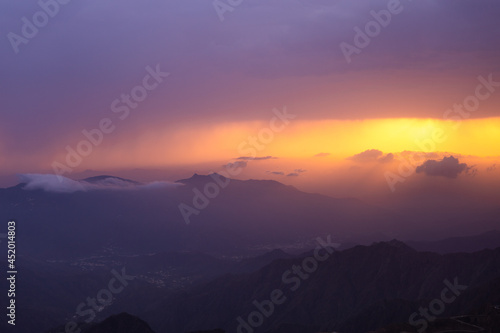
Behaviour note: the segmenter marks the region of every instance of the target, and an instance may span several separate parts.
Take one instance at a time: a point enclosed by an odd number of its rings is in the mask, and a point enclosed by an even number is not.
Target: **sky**
[[[71,179],[108,172],[145,181],[182,179],[194,172],[206,174],[238,167],[236,178],[274,179],[307,190],[335,196],[375,197],[411,189],[417,192],[428,182],[454,193],[457,185],[466,193],[481,193],[494,202],[498,193],[485,190],[498,182],[500,169],[500,63],[499,1],[490,0],[356,0],[245,0],[237,1],[153,0],[67,1],[44,0],[0,3],[0,163],[0,187],[17,184],[16,174],[57,173]],[[406,173],[403,164],[411,163]]]

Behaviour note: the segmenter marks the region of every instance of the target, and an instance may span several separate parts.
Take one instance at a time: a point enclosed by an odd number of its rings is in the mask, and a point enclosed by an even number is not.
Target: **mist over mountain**
[[[291,258],[276,252],[282,257],[267,263],[263,260],[271,254],[261,257],[259,268],[241,271],[226,267],[208,279],[177,290],[169,290],[164,286],[155,285],[156,278],[150,279],[144,273],[171,266],[201,268],[198,272],[207,271],[208,266],[217,267],[216,260],[200,255],[189,254],[191,261],[184,255],[151,256],[149,261],[131,258],[122,263],[127,267],[127,273],[141,272],[117,298],[110,307],[99,313],[93,324],[82,326],[83,332],[95,332],[87,329],[108,329],[111,333],[117,327],[131,321],[130,327],[145,323],[127,315],[108,317],[125,311],[145,320],[153,332],[208,332],[219,329],[229,332],[265,332],[272,333],[289,332],[312,333],[336,331],[341,332],[382,332],[385,326],[391,332],[402,330],[415,333],[421,328],[423,315],[418,313],[420,308],[428,308],[437,299],[448,299],[442,311],[427,322],[430,332],[437,332],[436,327],[465,327],[471,316],[492,316],[487,322],[475,324],[494,330],[499,328],[500,309],[497,314],[494,306],[500,304],[500,248],[472,253],[441,254],[416,251],[400,241],[379,242],[368,246],[358,246],[342,251],[333,251],[326,240],[318,253],[310,252]],[[82,274],[97,282],[75,299],[85,300],[85,294],[93,295],[99,287],[99,278],[105,283],[106,270],[99,269]],[[64,287],[54,294],[48,304],[70,304],[74,298],[62,292],[72,288]],[[54,279],[39,282],[49,287],[65,280],[58,271],[48,272],[54,268],[45,268],[45,275]],[[253,327],[248,324],[256,322],[249,317],[256,312],[261,312],[262,323]],[[30,312],[33,318],[41,318],[34,307]],[[325,258],[317,263],[311,267],[312,258]],[[189,269],[186,276],[196,276],[196,270]],[[269,299],[279,299],[278,303],[270,307]],[[456,316],[466,316],[459,321],[448,319]],[[34,332],[25,324],[23,332]],[[69,310],[76,306],[76,300]],[[34,280],[24,285],[34,284]],[[27,263],[29,267],[36,263]]]
[[[473,252],[485,249],[494,249],[500,246],[500,230],[491,230],[477,235],[458,237],[453,237],[435,241],[410,241],[406,243],[412,247],[420,251],[425,251],[441,253],[466,252]]]
[[[398,241],[376,243],[370,246],[359,246],[339,252],[333,252],[328,260],[318,263],[318,269],[308,273],[305,269],[307,257],[279,260],[251,274],[221,277],[207,284],[196,287],[186,293],[161,302],[155,310],[140,315],[160,331],[186,331],[212,327],[220,327],[232,332],[238,329],[240,316],[248,323],[250,314],[259,309],[255,302],[260,303],[270,299],[272,292],[277,289],[283,291],[284,302],[274,306],[272,314],[264,318],[262,324],[255,328],[255,332],[278,332],[283,324],[302,328],[301,332],[365,332],[386,326],[391,323],[407,323],[410,316],[422,306],[428,306],[433,299],[441,297],[442,290],[450,284],[461,285],[456,301],[447,305],[439,317],[465,314],[480,311],[488,304],[500,304],[500,295],[497,284],[488,294],[480,291],[500,282],[500,249],[482,251],[469,254],[454,254],[442,255],[426,252],[418,252]],[[301,267],[305,278],[300,278],[300,274],[288,274],[294,267]],[[159,318],[158,313],[165,314]]]
[[[500,42],[500,0],[297,0],[179,0],[175,1],[99,0],[0,1],[0,28],[3,38],[0,66],[0,272],[0,333],[500,333]]]
[[[216,330],[277,333],[286,332],[315,333],[335,330],[341,332],[366,332],[393,326],[410,330],[416,327],[407,323],[411,314],[437,297],[445,286],[444,281],[462,283],[468,287],[442,314],[443,318],[463,314],[480,313],[500,302],[497,286],[500,280],[500,238],[497,230],[472,236],[431,241],[419,240],[405,243],[393,239],[395,234],[410,237],[412,228],[400,215],[351,198],[334,198],[318,194],[307,193],[275,181],[229,179],[217,174],[196,175],[173,183],[143,183],[112,176],[100,176],[59,183],[58,178],[33,176],[23,178],[26,182],[10,188],[0,189],[0,215],[5,221],[15,217],[19,256],[18,263],[24,273],[19,276],[19,333],[56,329],[66,322],[82,322],[82,332],[104,332],[138,327],[139,332],[191,332]],[[117,273],[132,277],[124,291],[114,295],[111,303],[94,310],[86,303],[89,297],[94,297]],[[260,325],[249,327],[249,315],[255,311],[257,305],[273,297],[280,300]],[[315,262],[319,238],[330,244],[331,250],[320,249],[327,260]],[[140,319],[126,315],[113,316],[124,312],[132,314]],[[186,212],[192,212],[186,222]],[[455,325],[453,319],[446,327]],[[180,207],[189,207],[184,213]],[[276,290],[282,291],[278,298]]]
[[[226,187],[220,188],[217,196],[210,198],[204,194],[207,184],[216,184],[213,176],[196,175],[168,186],[144,186],[133,181],[107,176],[96,177],[72,183],[70,187],[91,185],[91,189],[68,191],[53,190],[57,180],[56,176],[43,183],[35,181],[0,190],[0,215],[4,220],[15,217],[18,222],[18,234],[26,241],[21,244],[26,255],[50,257],[79,257],[102,252],[106,247],[136,253],[189,250],[213,253],[244,253],[250,251],[262,253],[277,247],[292,247],[305,248],[307,243],[319,235],[330,234],[337,238],[355,242],[363,242],[389,238],[395,231],[398,219],[396,215],[388,211],[371,206],[355,199],[338,199],[316,194],[309,194],[275,181],[247,180],[230,180],[217,175],[217,180],[227,183]],[[190,215],[188,222],[180,209],[181,205],[198,212]],[[199,201],[204,201],[204,207],[200,209]]]

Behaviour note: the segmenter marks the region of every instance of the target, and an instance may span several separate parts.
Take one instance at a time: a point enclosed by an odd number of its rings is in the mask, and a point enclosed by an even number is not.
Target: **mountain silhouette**
[[[22,185],[0,190],[0,219],[8,220],[14,218],[18,221],[18,232],[24,241],[21,245],[25,254],[36,257],[80,257],[99,254],[103,249],[111,246],[121,252],[140,253],[182,251],[195,251],[224,254],[262,254],[278,246],[285,249],[286,244],[312,242],[317,235],[332,234],[338,239],[345,238],[352,242],[364,242],[389,238],[386,234],[394,234],[393,228],[397,225],[399,217],[386,210],[374,207],[355,199],[341,199],[303,192],[275,181],[261,180],[230,180],[218,177],[219,181],[228,183],[226,187],[220,187],[217,196],[210,198],[204,195],[206,184],[216,184],[213,176],[195,175],[188,179],[178,181],[179,186],[146,188],[134,186],[136,182],[110,176],[102,176],[86,179],[94,184],[111,181],[126,184],[122,190],[102,191],[97,190],[66,193],[56,193],[40,189],[27,191]],[[182,204],[196,210],[187,223],[180,208]],[[196,203],[206,199],[206,206],[201,207]]]

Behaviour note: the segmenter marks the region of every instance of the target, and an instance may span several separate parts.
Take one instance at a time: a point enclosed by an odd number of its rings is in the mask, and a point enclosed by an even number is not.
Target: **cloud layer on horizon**
[[[355,155],[347,158],[349,160],[353,161],[357,163],[368,163],[375,162],[386,163],[390,162],[394,159],[394,155],[393,153],[389,153],[384,156],[383,152],[379,150],[375,149],[370,149]]]
[[[161,181],[156,181],[144,184],[132,182],[113,177],[109,177],[96,182],[90,182],[83,180],[75,180],[62,176],[50,174],[19,174],[18,177],[21,182],[25,184],[23,188],[25,190],[43,190],[47,192],[62,193],[70,193],[82,191],[109,190],[131,190],[156,188],[175,187],[180,185],[176,183]]]

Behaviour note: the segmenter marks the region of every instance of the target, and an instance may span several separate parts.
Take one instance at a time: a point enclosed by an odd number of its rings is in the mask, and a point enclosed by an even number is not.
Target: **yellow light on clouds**
[[[257,138],[260,147],[256,151],[258,156],[272,156],[297,159],[310,158],[319,153],[331,153],[322,161],[333,159],[343,159],[369,149],[377,149],[387,153],[396,153],[404,151],[435,151],[483,157],[488,156],[500,156],[500,118],[465,120],[460,123],[436,119],[383,119],[302,121],[297,117],[265,143],[259,142],[259,133],[264,129],[269,128],[269,121],[222,123],[207,125],[188,125],[171,128],[157,128],[132,136],[122,137],[116,136],[113,141],[97,150],[85,161],[84,168],[135,167],[153,167],[194,164],[225,161],[245,155],[239,148],[243,142],[247,142],[245,147],[249,147],[249,138]]]

